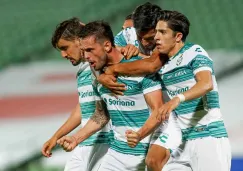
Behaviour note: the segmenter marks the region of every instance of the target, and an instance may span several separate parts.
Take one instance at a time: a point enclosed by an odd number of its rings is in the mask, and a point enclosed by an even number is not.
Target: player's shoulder
[[[90,66],[88,62],[81,62],[78,67],[77,77],[78,76],[79,76],[85,73],[90,74],[91,72]]]
[[[200,45],[199,44],[187,43],[184,48],[185,48],[185,50],[183,54],[183,56],[187,58],[188,62],[194,59],[194,58],[201,57],[207,58],[211,60],[212,60],[209,56],[205,49]]]
[[[136,42],[137,42],[137,38],[136,31],[134,27],[129,27],[119,32],[115,37],[115,44],[118,46],[124,46],[128,44],[132,44],[138,46]]]

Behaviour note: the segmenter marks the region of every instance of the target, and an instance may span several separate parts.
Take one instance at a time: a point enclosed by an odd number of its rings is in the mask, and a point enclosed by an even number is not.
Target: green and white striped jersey
[[[138,131],[144,124],[148,118],[150,114],[150,110],[145,100],[144,95],[148,93],[152,92],[156,90],[161,90],[161,87],[159,75],[149,75],[144,77],[128,77],[120,76],[117,78],[117,82],[126,84],[126,91],[124,91],[124,96],[114,97],[109,90],[100,84],[96,82],[95,88],[94,88],[97,94],[97,100],[102,100],[106,103],[108,111],[109,112],[112,124],[112,130],[114,134],[114,138],[115,139],[111,140],[110,148],[120,153],[134,155],[146,155],[149,145],[152,136],[149,136],[144,139],[134,148],[128,147],[125,132],[128,130]],[[119,63],[130,62],[141,58],[139,57],[135,57],[129,60],[124,59]]]
[[[93,114],[95,110],[95,97],[93,88],[92,83],[92,73],[88,62],[86,62],[80,64],[78,73],[77,74],[77,82],[79,97],[79,102],[81,109],[82,116],[81,125],[82,127],[86,124],[89,119]],[[96,133],[81,143],[79,144],[82,145],[92,145],[98,143],[109,143],[110,124],[107,124],[102,130]]]
[[[196,83],[195,75],[199,72],[207,70],[212,73],[213,86],[213,90],[209,92],[204,96],[199,98],[181,103],[175,110],[175,112],[178,117],[178,122],[182,130],[183,136],[183,140],[193,139],[198,138],[209,136],[218,137],[227,137],[227,133],[224,124],[220,110],[218,89],[214,71],[213,66],[213,61],[209,57],[207,53],[201,46],[187,43],[177,54],[170,58],[167,64],[166,64],[160,69],[159,74],[161,75],[163,91],[164,100],[167,101],[171,99],[178,94],[182,93],[192,88]]]

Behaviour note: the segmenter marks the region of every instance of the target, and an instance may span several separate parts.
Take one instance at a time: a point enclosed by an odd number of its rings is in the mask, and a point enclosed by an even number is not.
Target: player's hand
[[[120,50],[122,54],[123,54],[126,59],[129,59],[133,56],[137,56],[139,53],[139,49],[135,46],[131,44],[129,44],[126,46],[121,48]]]
[[[73,136],[65,136],[63,137],[59,139],[58,138],[57,144],[58,144],[67,152],[69,152],[73,150],[78,144],[77,139]]]
[[[131,130],[127,130],[126,133],[127,142],[128,146],[130,146],[132,148],[136,147],[139,142],[141,139],[141,137],[139,133]]]
[[[158,120],[161,121],[168,120],[169,118],[170,113],[180,104],[180,99],[177,97],[175,97],[168,102],[163,105],[159,110],[157,117]]]
[[[99,83],[100,83],[107,88],[113,93],[116,95],[123,95],[123,91],[125,91],[126,90],[125,85],[126,84],[117,83],[116,77],[112,75],[102,74],[97,78],[97,79]]]
[[[53,137],[50,139],[43,145],[42,150],[42,154],[46,157],[51,157],[52,153],[51,154],[52,149],[56,146],[57,142],[57,138]]]

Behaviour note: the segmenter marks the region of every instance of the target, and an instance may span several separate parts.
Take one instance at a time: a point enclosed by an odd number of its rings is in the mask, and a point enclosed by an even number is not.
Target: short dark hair
[[[84,26],[78,18],[74,17],[73,18],[66,20],[57,25],[55,30],[52,36],[52,40],[51,40],[53,48],[57,48],[57,44],[58,42],[61,38],[67,40],[74,40],[74,39],[79,37],[81,31]]]
[[[183,34],[182,41],[184,42],[186,39],[189,33],[190,22],[189,21],[187,17],[183,14],[177,11],[176,11],[165,10],[161,12],[161,16],[160,16],[159,20],[166,21],[168,25],[168,27],[172,30],[176,32],[181,32]]]
[[[126,16],[125,19],[126,20],[131,20],[132,18],[132,14],[130,14]]]
[[[152,29],[155,29],[158,21],[158,19],[160,15],[161,10],[162,10],[158,5],[152,4],[149,2],[146,3],[137,7],[134,11],[132,15],[133,23],[134,23],[134,27],[138,33],[141,32],[146,32]]]
[[[81,32],[80,37],[81,38],[83,39],[91,36],[95,36],[96,41],[100,41],[98,42],[105,40],[109,40],[114,48],[115,44],[114,43],[114,38],[113,33],[111,27],[107,22],[101,21],[94,21],[85,25]]]

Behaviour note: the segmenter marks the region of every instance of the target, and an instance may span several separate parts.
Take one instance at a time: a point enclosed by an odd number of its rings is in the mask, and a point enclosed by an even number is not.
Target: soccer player
[[[78,18],[73,18],[68,20],[64,21],[58,25],[53,35],[52,40],[52,44],[54,48],[59,49],[63,58],[67,59],[75,66],[79,65],[79,70],[77,74],[77,84],[79,96],[79,103],[73,111],[68,119],[48,141],[43,145],[42,152],[44,156],[49,157],[51,156],[51,150],[55,147],[57,140],[70,132],[74,129],[81,123],[83,127],[87,122],[94,112],[95,108],[95,103],[94,92],[92,86],[92,81],[91,77],[92,73],[88,62],[84,62],[84,60],[80,46],[80,42],[79,35],[84,26],[80,22]],[[67,163],[65,167],[65,171],[85,171],[93,169],[98,166],[102,160],[102,156],[107,152],[109,146],[108,143],[108,136],[110,129],[110,125],[109,124],[101,130],[78,145],[75,149],[71,158]]]
[[[150,139],[157,138],[150,135],[161,123],[155,116],[159,113],[157,109],[163,104],[160,81],[156,75],[149,75],[142,77],[117,77],[118,81],[125,83],[127,88],[123,96],[114,97],[109,90],[96,81],[94,88],[97,94],[97,103],[105,103],[110,116],[105,115],[105,111],[101,108],[97,108],[95,115],[91,118],[90,123],[91,127],[87,128],[89,123],[86,124],[86,128],[82,129],[71,138],[65,137],[60,140],[65,149],[73,149],[76,145],[78,143],[84,139],[86,130],[95,130],[101,128],[107,121],[110,118],[112,122],[112,130],[114,134],[114,139],[110,142],[110,147],[99,169],[101,171],[105,171],[109,170],[116,171],[145,171],[145,157],[149,147]],[[113,36],[111,28],[107,23],[97,21],[86,24],[82,31],[81,38],[81,45],[84,50],[84,54],[85,58],[95,70],[100,71],[106,66],[118,63],[124,63],[138,59],[140,57],[132,57],[129,61],[125,60],[123,55],[115,48]],[[139,135],[141,141],[137,144],[133,142],[127,143],[127,139],[130,134],[134,134]],[[95,129],[95,123],[97,124]]]
[[[157,32],[155,37],[157,50],[161,54],[168,55],[169,61],[158,71],[162,79],[162,83],[165,87],[167,94],[162,94],[168,98],[168,102],[160,108],[160,114],[170,113],[173,109],[177,116],[180,127],[182,131],[183,140],[178,155],[171,156],[171,158],[163,170],[202,170],[213,171],[217,170],[224,171],[229,171],[231,164],[231,154],[229,140],[220,109],[219,102],[219,95],[212,60],[204,49],[200,45],[189,43],[184,43],[189,33],[189,29],[190,23],[186,16],[176,11],[163,11],[156,27]],[[117,75],[119,73],[133,75],[144,73],[154,73],[160,65],[146,60],[141,60],[125,64],[119,64],[111,67],[106,70],[108,74],[113,74]],[[146,68],[153,64],[153,68]]]
[[[129,14],[129,15],[125,17],[125,20],[122,27],[122,30],[128,28],[129,27],[133,27],[133,25],[132,14]]]
[[[153,69],[151,65],[152,62],[159,64],[158,70],[164,63],[168,59],[166,54],[164,57],[159,58],[155,55],[149,58],[148,58],[152,52],[156,45],[154,38],[156,32],[155,28],[162,9],[158,6],[154,4],[148,2],[137,7],[134,11],[132,17],[134,21],[134,28],[126,28],[116,35],[115,40],[115,44],[120,47],[125,46],[128,44],[133,44],[138,47],[140,52],[139,55],[145,57],[151,63],[147,64]],[[161,137],[164,137],[166,143],[160,144],[162,143],[158,141],[152,142],[148,153],[146,159],[146,163],[150,169],[155,170],[161,170],[168,159],[170,154],[169,150],[175,150],[179,145],[181,141],[181,133],[173,113],[168,123],[166,120],[167,126],[164,126]],[[104,85],[109,88],[113,92],[117,94],[122,95],[123,85],[116,82],[116,78],[111,75],[103,76],[102,75],[97,79]],[[168,149],[165,155],[164,151],[164,147]],[[131,67],[126,69],[130,71]],[[164,127],[168,127],[165,130]]]
[[[158,14],[160,14],[161,8],[158,6],[154,4],[148,2],[146,3],[141,5],[136,8],[131,16],[133,21],[133,27],[129,27],[123,30],[119,33],[117,34],[115,38],[115,42],[116,46],[118,46],[122,47],[127,45],[128,44],[133,44],[139,48],[140,53],[144,54],[142,55],[150,56],[152,51],[154,48],[156,44],[154,39],[155,33],[155,29],[158,18]]]

